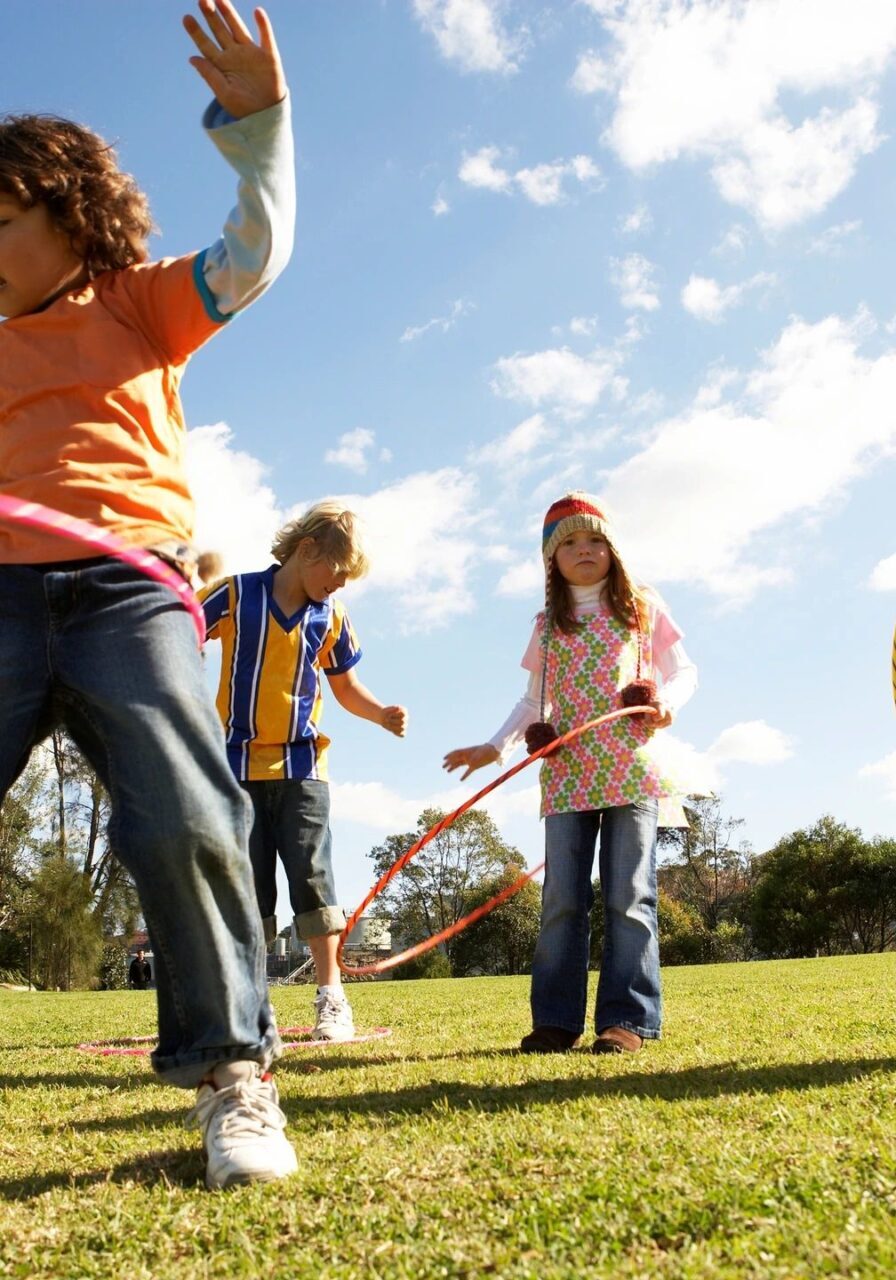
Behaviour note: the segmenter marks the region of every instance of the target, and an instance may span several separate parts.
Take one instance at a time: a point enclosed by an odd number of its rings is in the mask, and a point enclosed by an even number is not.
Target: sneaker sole
[[[270,1170],[253,1173],[234,1173],[221,1181],[210,1179],[206,1170],[205,1182],[206,1188],[210,1190],[225,1190],[232,1187],[254,1183],[267,1183],[277,1181],[293,1175],[298,1172],[298,1166],[283,1172],[278,1172]]]

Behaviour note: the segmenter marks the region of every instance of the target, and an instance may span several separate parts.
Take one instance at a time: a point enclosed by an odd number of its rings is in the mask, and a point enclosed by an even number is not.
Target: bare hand
[[[673,720],[673,716],[671,711],[665,704],[658,700],[654,700],[649,705],[656,711],[656,715],[645,717],[644,722],[645,726],[652,732],[670,726]]]
[[[242,118],[267,108],[282,100],[287,92],[286,80],[270,21],[264,10],[259,8],[254,11],[260,39],[256,44],[230,0],[198,0],[200,10],[207,22],[211,37],[191,15],[183,17],[183,25],[202,56],[192,56],[190,61],[225,110],[236,118]]]
[[[407,709],[399,705],[383,707],[381,722],[382,727],[399,737],[404,737],[407,728],[408,716]]]
[[[446,754],[443,761],[443,768],[450,773],[458,768],[464,767],[465,771],[461,776],[460,781],[464,780],[477,769],[500,759],[500,752],[489,743],[453,750]]]

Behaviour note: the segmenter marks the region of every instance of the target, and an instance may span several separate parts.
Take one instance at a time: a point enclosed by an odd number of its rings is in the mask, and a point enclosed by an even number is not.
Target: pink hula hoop
[[[589,730],[631,715],[657,715],[656,709],[643,706],[632,706],[612,711],[573,728],[530,755],[484,787],[432,827],[386,871],[349,918],[340,936],[337,951],[337,961],[343,973],[362,976],[386,972],[429,950],[459,933],[510,898],[543,869],[544,861],[525,873],[491,899],[454,923],[397,955],[363,965],[352,966],[345,963],[343,952],[348,936],[369,905],[421,849],[481,799],[528,766]]]
[[[191,616],[196,629],[200,646],[205,642],[206,630],[204,613],[191,587],[177,571],[147,550],[129,545],[115,535],[96,527],[77,517],[71,516],[39,504],[0,494],[0,518],[45,531],[112,556],[132,566],[148,577],[170,588],[178,597]]]

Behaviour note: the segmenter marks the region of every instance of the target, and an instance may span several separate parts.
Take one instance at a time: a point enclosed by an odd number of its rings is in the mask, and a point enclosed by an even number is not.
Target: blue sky
[[[701,688],[670,731],[697,778],[717,788],[756,850],[827,812],[873,835],[896,828],[896,736],[888,673],[895,587],[896,311],[893,251],[896,11],[890,0],[564,0],[272,0],[268,5],[292,86],[300,183],[296,255],[272,291],[193,360],[183,384],[201,543],[224,550],[230,570],[264,567],[271,531],[295,509],[326,495],[348,496],[367,518],[374,569],[367,583],[344,593],[366,654],[358,675],[384,700],[407,703],[412,725],[404,743],[328,704],[338,885],[348,907],[369,887],[368,850],[390,832],[409,829],[425,804],[456,804],[470,792],[440,772],[444,751],[491,735],[524,688],[519,663],[541,595],[537,543],[544,507],[569,487],[583,487],[610,501],[635,570],[663,591],[700,671]],[[233,180],[197,125],[207,92],[187,61],[192,49],[170,0],[6,0],[3,110],[49,110],[83,120],[117,143],[121,160],[148,191],[159,228],[155,255],[189,252],[213,240],[232,200]],[[496,794],[492,814],[531,864],[542,858],[533,769]]]

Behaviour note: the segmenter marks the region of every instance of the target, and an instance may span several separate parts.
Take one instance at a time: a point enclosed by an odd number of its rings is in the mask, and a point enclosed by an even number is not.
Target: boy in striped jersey
[[[408,718],[404,706],[383,706],[356,677],[355,668],[362,654],[346,611],[333,595],[345,582],[364,576],[368,567],[354,514],[337,502],[325,500],[279,530],[271,550],[278,563],[263,571],[229,577],[200,592],[210,637],[222,640],[222,659],[217,706],[225,731],[227,755],[235,777],[249,796],[253,811],[250,851],[259,908],[268,942],[276,936],[276,860],[279,853],[286,873],[297,934],[308,944],[315,965],[318,985],[314,1039],[342,1041],[354,1038],[353,1014],[342,989],[335,951],[346,917],[337,902],[331,859],[327,750],[330,741],[320,728],[323,704],[320,675],[324,673],[337,700],[346,710],[403,738]]]

